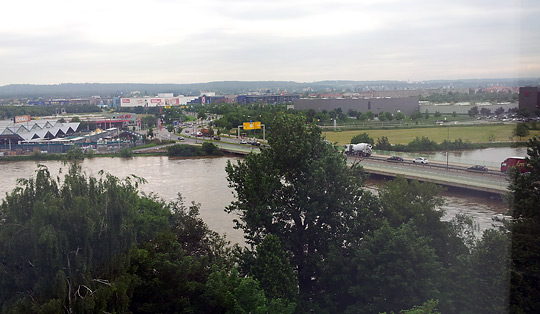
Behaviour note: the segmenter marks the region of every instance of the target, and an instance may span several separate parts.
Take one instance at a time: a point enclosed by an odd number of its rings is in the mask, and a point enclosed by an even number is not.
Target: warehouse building
[[[370,111],[377,115],[382,112],[389,112],[394,113],[401,112],[409,116],[419,109],[419,101],[418,97],[404,97],[400,98],[345,98],[323,99],[300,99],[294,100],[294,110],[307,110],[312,109],[318,112],[325,110],[331,111],[340,107],[343,112],[347,112],[350,108],[359,112],[365,112]]]

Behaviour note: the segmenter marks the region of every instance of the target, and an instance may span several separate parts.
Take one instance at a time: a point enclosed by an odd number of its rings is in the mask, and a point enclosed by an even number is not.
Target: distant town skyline
[[[456,1],[336,0],[276,0],[272,1],[246,0],[129,1],[125,0],[77,2],[62,0],[41,1],[29,0],[7,3],[0,24],[0,85],[22,84],[95,83],[191,83],[221,81],[282,81],[311,82],[325,80],[386,80],[419,81],[445,79],[540,77],[540,2],[533,0]]]

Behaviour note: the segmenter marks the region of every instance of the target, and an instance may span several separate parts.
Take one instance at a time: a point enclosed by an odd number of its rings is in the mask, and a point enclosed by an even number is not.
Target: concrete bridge
[[[379,156],[374,156],[367,158],[349,158],[349,163],[357,162],[361,164],[366,172],[376,175],[391,177],[401,176],[410,179],[435,183],[440,185],[478,191],[497,194],[506,194],[508,191],[508,176],[497,170],[491,169],[486,172],[474,172],[467,169],[470,166],[464,165],[449,164],[448,166],[444,163],[430,162],[430,164],[416,164],[406,160],[400,163],[388,162],[385,157]]]
[[[474,172],[467,169],[470,165],[449,164],[438,162],[431,162],[428,164],[416,164],[406,160],[403,162],[397,163],[385,161],[388,156],[374,156],[367,158],[356,158],[352,157],[348,158],[348,164],[360,163],[365,171],[373,175],[388,177],[395,177],[399,175],[408,179],[434,183],[443,186],[459,188],[502,195],[508,193],[508,177],[497,169],[490,169],[486,172]],[[223,150],[242,155],[252,151],[258,151],[258,149],[254,149],[247,146],[236,147],[228,147]]]

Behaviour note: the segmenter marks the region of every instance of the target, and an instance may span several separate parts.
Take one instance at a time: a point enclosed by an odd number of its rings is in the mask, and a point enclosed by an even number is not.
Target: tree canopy
[[[348,167],[344,155],[337,153],[336,147],[322,140],[320,129],[313,124],[306,124],[301,116],[277,115],[272,124],[272,132],[269,141],[270,147],[261,150],[260,154],[251,154],[236,164],[229,163],[226,169],[230,186],[234,188],[238,198],[227,208],[227,212],[237,212],[241,218],[236,221],[238,227],[243,229],[248,243],[252,245],[260,245],[269,233],[278,236],[285,250],[291,252],[291,263],[297,272],[300,294],[306,298],[316,291],[317,281],[320,275],[317,264],[325,259],[332,244],[344,248],[349,242],[362,237],[363,232],[372,228],[370,214],[367,209],[373,197],[361,188],[364,176],[360,166]]]

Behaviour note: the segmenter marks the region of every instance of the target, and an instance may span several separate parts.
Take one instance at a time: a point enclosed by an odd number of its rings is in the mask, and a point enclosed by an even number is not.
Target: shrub
[[[195,146],[189,145],[188,145],[179,144],[167,147],[168,155],[168,156],[173,157],[185,157],[198,156],[202,155],[202,152],[200,148]]]
[[[133,156],[133,152],[131,148],[129,147],[125,147],[121,149],[119,153],[121,157],[128,158]]]
[[[351,144],[366,143],[370,143],[368,144],[374,145],[374,139],[370,137],[369,136],[368,134],[364,132],[364,133],[354,136],[351,140]]]
[[[82,150],[78,147],[75,147],[66,152],[66,156],[65,156],[67,160],[83,160],[84,158],[84,154]]]
[[[217,155],[215,156],[223,155],[223,154],[216,145],[210,142],[206,142],[202,144],[202,151],[203,151],[205,155]]]

